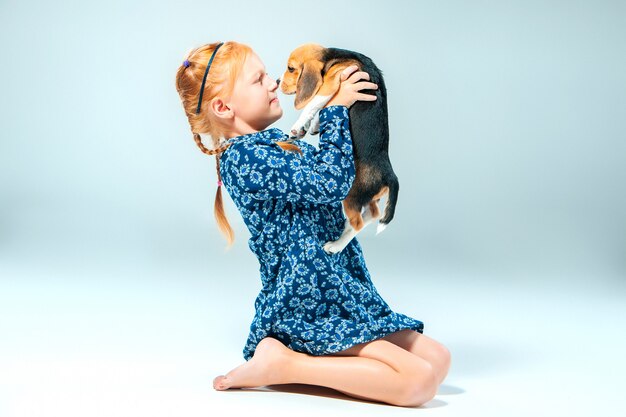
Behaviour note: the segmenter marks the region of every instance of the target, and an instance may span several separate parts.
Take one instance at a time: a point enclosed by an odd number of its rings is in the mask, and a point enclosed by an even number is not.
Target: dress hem
[[[300,352],[305,353],[315,356],[322,356],[339,352],[349,349],[354,346],[359,344],[366,343],[380,339],[390,334],[403,330],[413,330],[423,335],[423,324],[419,325],[407,325],[397,326],[396,330],[390,331],[381,332],[377,334],[370,337],[358,337],[354,336],[343,340],[352,340],[348,343],[344,343],[339,349],[322,349],[321,348],[322,352]]]
[[[322,356],[339,352],[346,350],[356,345],[373,341],[380,339],[390,334],[403,330],[413,330],[421,334],[424,334],[424,323],[420,320],[409,318],[414,324],[393,324],[392,326],[382,327],[378,332],[370,332],[370,336],[354,336],[348,337],[339,342],[322,342],[320,345],[320,341],[310,342],[296,342],[294,347],[294,341],[287,343],[278,335],[270,333],[263,337],[273,337],[282,342],[285,346],[294,351],[314,356]],[[253,357],[258,341],[254,346],[254,350],[250,349],[248,354],[245,353],[247,346],[244,350],[244,358],[247,362]],[[306,344],[312,344],[315,343],[315,347],[311,348]]]

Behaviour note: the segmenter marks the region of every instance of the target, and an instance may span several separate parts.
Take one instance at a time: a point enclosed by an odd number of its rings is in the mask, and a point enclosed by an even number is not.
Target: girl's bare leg
[[[451,355],[448,349],[443,345],[437,341],[425,335],[415,331],[406,329],[384,336],[383,338],[428,361],[432,366],[437,378],[438,384],[441,384],[447,375],[450,367],[451,359]]]
[[[291,350],[276,339],[267,337],[258,344],[253,358],[223,376],[219,376],[214,379],[214,388],[218,390],[233,388],[253,387],[276,384],[299,383],[329,387],[357,398],[383,402],[403,406],[415,406],[423,404],[433,398],[437,389],[436,379],[431,366],[428,362],[387,341],[381,340],[361,344],[335,355],[313,356]],[[354,353],[358,356],[347,356]]]

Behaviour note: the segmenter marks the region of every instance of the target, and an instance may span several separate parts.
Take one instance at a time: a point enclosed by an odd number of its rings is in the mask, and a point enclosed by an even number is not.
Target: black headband
[[[206,78],[210,67],[215,55],[217,51],[224,43],[225,42],[221,42],[214,50],[207,65],[204,75],[201,87],[200,92],[196,113],[197,115],[200,111],[200,110],[205,84]]]

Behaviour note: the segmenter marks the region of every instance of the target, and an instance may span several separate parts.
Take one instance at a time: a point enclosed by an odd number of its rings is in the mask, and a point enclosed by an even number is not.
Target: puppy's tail
[[[389,190],[385,207],[383,215],[379,222],[377,227],[376,234],[377,235],[383,231],[388,224],[393,219],[395,211],[395,206],[396,206],[399,188],[397,177],[394,177],[392,181],[388,184]]]

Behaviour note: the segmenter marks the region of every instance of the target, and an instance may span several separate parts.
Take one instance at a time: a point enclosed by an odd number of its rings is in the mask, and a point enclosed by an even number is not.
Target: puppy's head
[[[323,52],[325,48],[319,44],[309,43],[301,46],[292,51],[289,57],[287,65],[287,69],[284,73],[280,83],[282,92],[286,94],[296,94],[294,105],[297,110],[302,109],[316,94],[322,84],[322,70],[325,64],[322,61]]]

